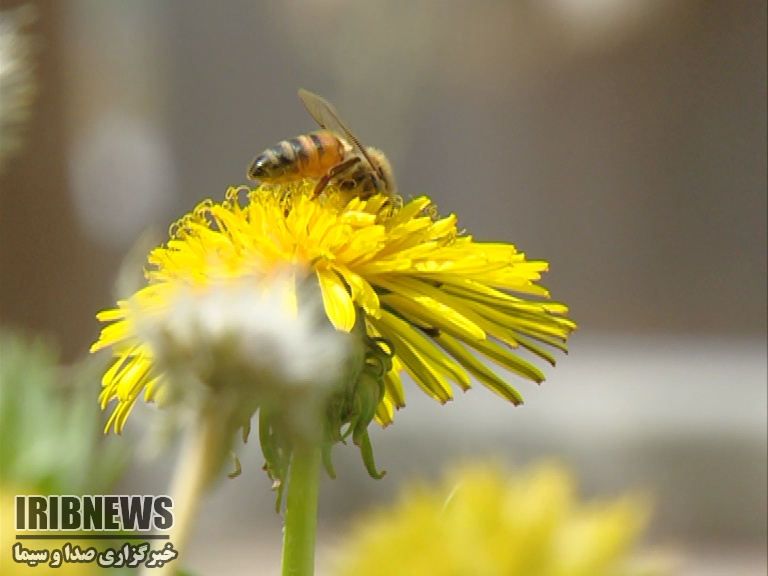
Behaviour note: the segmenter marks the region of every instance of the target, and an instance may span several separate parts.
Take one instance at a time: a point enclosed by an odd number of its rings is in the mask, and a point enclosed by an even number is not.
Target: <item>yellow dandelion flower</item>
[[[404,490],[397,504],[363,515],[333,553],[334,573],[340,576],[364,574],[371,576],[397,574],[401,576],[472,576],[478,574],[493,576],[602,576],[626,576],[639,574],[630,553],[646,522],[648,508],[643,498],[628,495],[609,502],[580,503],[576,498],[573,479],[563,467],[548,462],[511,477],[499,466],[488,464],[463,465],[437,486],[414,485]]]
[[[222,204],[205,201],[172,228],[170,241],[150,252],[146,286],[114,308],[97,314],[107,324],[91,351],[109,348],[117,359],[103,378],[102,405],[118,400],[108,424],[119,432],[142,390],[147,401],[163,393],[168,377],[158,365],[158,348],[143,333],[140,318],[166,314],[181,290],[196,297],[219,285],[246,285],[255,297],[281,277],[282,307],[297,308],[295,292],[308,282],[318,288],[326,318],[338,333],[363,332],[367,343],[366,370],[360,375],[354,401],[342,393],[335,401],[333,440],[341,439],[340,425],[351,424],[357,444],[367,444],[366,427],[374,417],[382,426],[392,422],[394,410],[406,404],[401,376],[404,371],[428,394],[443,403],[453,398],[452,383],[464,390],[470,389],[470,375],[516,405],[523,401],[517,390],[476,357],[475,353],[529,380],[540,382],[545,378],[541,370],[515,353],[522,348],[554,364],[547,346],[565,350],[565,340],[575,326],[563,305],[547,300],[548,292],[536,283],[547,268],[546,261],[529,261],[510,244],[481,242],[458,232],[456,215],[439,218],[430,199],[422,196],[404,204],[382,195],[365,200],[345,198],[332,188],[323,200],[313,199],[311,182],[251,190],[244,201],[233,187]]]

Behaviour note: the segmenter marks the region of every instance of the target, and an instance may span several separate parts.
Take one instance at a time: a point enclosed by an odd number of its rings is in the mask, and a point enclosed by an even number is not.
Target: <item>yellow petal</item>
[[[519,392],[481,362],[456,339],[446,334],[442,334],[434,339],[439,344],[466,369],[492,390],[513,403],[515,405],[522,405],[523,399]]]
[[[385,288],[391,289],[391,293],[382,297],[382,301],[388,304],[394,309],[407,314],[435,327],[458,332],[462,338],[477,339],[484,339],[486,335],[485,331],[477,324],[468,318],[450,304],[443,301],[439,290],[417,281],[410,285],[405,284],[399,280],[391,283],[382,282]]]
[[[386,397],[382,399],[377,408],[375,418],[378,423],[383,427],[385,427],[393,423],[394,411],[392,403]]]
[[[335,272],[318,268],[316,272],[321,290],[326,313],[333,326],[338,330],[347,332],[351,331],[355,323],[356,314],[353,301],[344,284]]]
[[[431,364],[437,371],[453,380],[465,391],[472,387],[469,378],[465,371],[451,358],[443,353],[424,335],[420,331],[416,330],[405,321],[384,310],[382,316],[382,322],[395,331],[388,333],[393,337],[404,341],[421,356]]]
[[[367,281],[344,266],[334,266],[333,269],[341,275],[350,287],[353,300],[363,308],[368,315],[375,317],[380,317],[380,304],[378,295]]]

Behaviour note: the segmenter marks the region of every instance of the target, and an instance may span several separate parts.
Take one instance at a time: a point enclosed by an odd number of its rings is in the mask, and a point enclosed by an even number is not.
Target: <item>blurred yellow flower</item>
[[[334,574],[340,576],[390,576],[591,576],[627,576],[636,575],[630,553],[647,520],[647,506],[643,498],[627,496],[608,502],[580,503],[576,498],[573,479],[563,467],[551,463],[537,466],[515,476],[506,475],[501,466],[485,464],[465,465],[450,475],[439,486],[413,485],[405,490],[397,504],[368,514],[358,519],[349,534],[333,552]]]
[[[400,374],[404,370],[431,396],[442,402],[452,399],[451,381],[464,390],[470,388],[470,374],[515,405],[522,402],[521,394],[474,356],[473,351],[528,379],[539,382],[545,378],[540,370],[510,350],[520,346],[554,365],[554,359],[546,347],[565,349],[565,340],[576,324],[565,317],[567,307],[547,300],[547,291],[535,283],[547,268],[546,261],[529,261],[510,244],[477,242],[457,231],[455,214],[439,219],[431,201],[424,196],[403,204],[381,196],[349,200],[330,187],[324,200],[312,200],[312,181],[294,185],[250,190],[243,207],[236,188],[230,189],[223,204],[206,201],[174,225],[168,244],[152,250],[145,274],[149,284],[113,308],[97,314],[107,324],[91,351],[109,348],[117,360],[103,378],[102,407],[116,398],[117,405],[107,425],[119,432],[142,390],[146,400],[154,400],[168,376],[158,366],[158,352],[143,335],[140,318],[167,311],[179,293],[205,295],[217,286],[246,282],[256,295],[278,277],[289,282],[282,306],[295,307],[296,286],[310,282],[319,288],[325,315],[338,332],[350,332],[361,319],[370,345],[381,348],[389,360],[379,378],[383,383],[370,415],[384,425],[392,422],[394,410],[406,404]]]

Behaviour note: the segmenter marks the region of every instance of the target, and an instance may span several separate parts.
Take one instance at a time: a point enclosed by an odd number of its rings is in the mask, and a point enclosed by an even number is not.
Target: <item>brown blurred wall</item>
[[[24,148],[13,155],[0,175],[0,322],[50,334],[58,339],[66,356],[70,358],[83,353],[98,329],[94,316],[96,309],[105,302],[120,260],[120,254],[106,250],[83,236],[73,213],[68,186],[65,121],[64,78],[61,43],[61,11],[65,3],[49,0],[36,3],[37,19],[28,28],[37,44],[36,75],[38,79],[32,117],[24,130]],[[3,0],[2,9],[24,4]]]

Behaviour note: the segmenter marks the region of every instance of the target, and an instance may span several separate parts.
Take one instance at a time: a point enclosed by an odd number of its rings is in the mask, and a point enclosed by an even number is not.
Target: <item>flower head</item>
[[[458,232],[454,214],[440,219],[430,199],[422,197],[403,204],[382,195],[365,200],[345,197],[332,187],[323,199],[313,199],[311,181],[271,188],[250,190],[245,201],[231,188],[224,203],[204,202],[172,227],[170,242],[150,252],[146,287],[97,317],[108,324],[91,351],[110,347],[117,359],[103,380],[102,404],[118,401],[108,425],[119,431],[142,389],[148,401],[158,397],[167,386],[168,350],[188,350],[177,343],[184,342],[202,326],[236,326],[242,335],[263,330],[252,324],[269,322],[266,316],[249,318],[247,301],[266,292],[279,293],[282,306],[289,310],[302,308],[295,295],[303,289],[319,293],[325,317],[336,332],[361,334],[365,349],[363,367],[353,372],[352,388],[338,391],[328,404],[331,439],[340,441],[345,424],[357,444],[367,445],[366,427],[374,417],[382,426],[392,422],[395,409],[406,405],[401,376],[405,370],[426,393],[442,402],[452,399],[451,381],[464,390],[470,388],[470,375],[515,404],[523,402],[519,392],[473,355],[476,351],[503,367],[538,383],[545,378],[539,369],[512,351],[523,348],[554,364],[546,346],[564,349],[567,336],[576,325],[565,317],[566,307],[546,300],[547,291],[535,283],[548,265],[543,261],[529,261],[510,244],[478,242]],[[203,308],[212,291],[220,292],[221,287],[235,286],[236,296],[215,296],[216,301],[236,302],[232,319],[203,312],[191,325],[174,328],[173,311],[181,293],[192,307]],[[147,338],[143,325],[159,325],[161,338]],[[174,346],[158,345],[164,340]]]
[[[335,551],[337,569],[334,573],[341,576],[363,574],[371,576],[395,574],[406,576],[428,574],[435,576],[468,576],[472,575],[525,576],[533,574],[559,576],[639,575],[629,563],[629,553],[646,522],[647,506],[642,498],[626,496],[611,502],[581,503],[575,498],[573,478],[559,465],[543,464],[514,476],[506,474],[500,466],[477,464],[462,466],[438,486],[412,486],[404,492],[396,506],[369,513],[360,518],[347,537]]]

